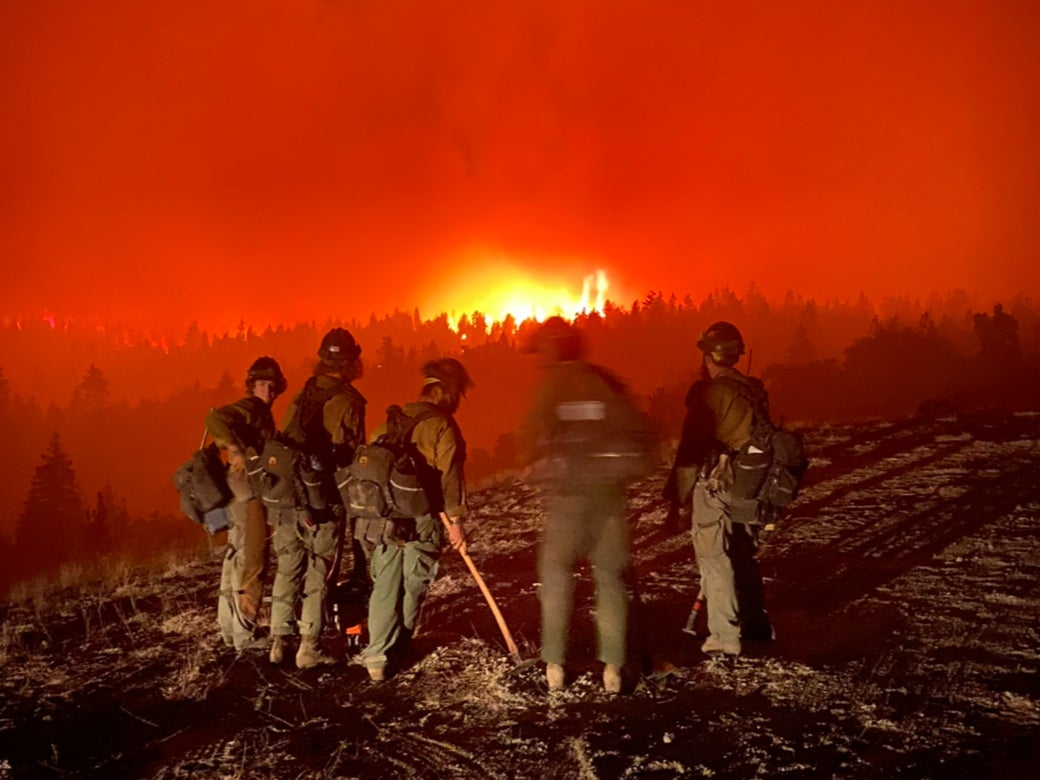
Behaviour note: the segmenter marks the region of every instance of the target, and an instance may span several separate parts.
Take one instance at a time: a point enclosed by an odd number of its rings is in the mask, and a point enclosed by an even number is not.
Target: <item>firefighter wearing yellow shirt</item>
[[[448,542],[457,549],[465,544],[464,516],[467,510],[463,467],[466,455],[462,434],[453,416],[466,392],[473,385],[464,367],[455,359],[445,358],[427,362],[423,367],[423,383],[419,400],[403,406],[403,413],[409,418],[424,417],[412,427],[410,440],[429,468],[427,497],[430,505],[429,513],[413,518],[394,518],[390,521],[359,521],[359,534],[364,535],[374,524],[380,532],[385,528],[388,532],[366,535],[373,547],[371,557],[372,590],[369,602],[368,624],[369,642],[361,657],[373,682],[386,680],[388,664],[398,661],[406,649],[414,630],[425,595],[436,574],[446,529],[439,515],[443,512],[449,520]],[[376,430],[373,440],[383,431]]]

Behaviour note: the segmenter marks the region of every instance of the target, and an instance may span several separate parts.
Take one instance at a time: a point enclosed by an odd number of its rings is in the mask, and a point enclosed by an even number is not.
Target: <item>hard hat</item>
[[[337,327],[329,331],[323,338],[317,354],[322,360],[333,363],[348,363],[358,358],[362,350],[350,332],[343,328]]]
[[[713,324],[702,333],[697,343],[697,347],[706,355],[710,355],[715,362],[725,366],[735,365],[740,356],[745,352],[745,345],[739,330],[729,322],[720,321]]]
[[[247,372],[246,383],[247,390],[251,391],[256,381],[264,380],[273,381],[275,394],[284,393],[287,388],[287,382],[278,363],[274,358],[263,356],[254,361],[250,366]]]
[[[544,358],[553,361],[573,360],[578,358],[584,353],[584,343],[581,331],[562,317],[554,316],[547,319],[532,335],[529,342],[524,346],[524,351],[531,353],[537,352],[542,354]]]

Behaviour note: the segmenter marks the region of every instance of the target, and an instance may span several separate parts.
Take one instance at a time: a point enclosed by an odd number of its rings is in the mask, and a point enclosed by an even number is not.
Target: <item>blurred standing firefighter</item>
[[[706,654],[740,655],[742,639],[769,640],[773,634],[764,605],[763,584],[756,556],[758,545],[758,501],[734,497],[734,457],[752,436],[756,401],[768,413],[768,398],[760,380],[743,374],[735,367],[746,346],[739,331],[733,324],[720,320],[702,333],[696,345],[702,354],[701,378],[693,384],[686,395],[686,415],[673,468],[663,494],[670,503],[667,525],[676,529],[683,504],[692,507],[692,535],[703,595],[707,602],[709,636],[701,647]]]
[[[542,660],[546,662],[546,676],[550,690],[563,689],[573,594],[573,569],[579,558],[586,558],[592,566],[596,595],[597,655],[604,664],[603,685],[609,693],[620,693],[626,653],[628,606],[625,580],[629,567],[629,539],[626,514],[626,482],[645,475],[652,469],[656,439],[646,418],[635,408],[624,385],[606,370],[583,360],[582,333],[560,317],[551,317],[538,329],[526,350],[539,353],[546,371],[521,432],[521,458],[528,463],[540,460],[549,478],[547,515],[538,553],[538,574],[540,582]]]
[[[342,328],[333,328],[322,338],[314,371],[287,410],[281,451],[272,449],[265,465],[271,471],[264,497],[273,526],[273,548],[278,560],[272,595],[270,663],[279,664],[284,660],[287,639],[298,620],[300,642],[294,660],[300,670],[338,661],[321,650],[319,640],[324,626],[326,595],[333,588],[346,515],[333,478],[336,468],[349,462],[365,435],[365,399],[351,384],[362,375],[361,349],[350,332]],[[355,556],[356,570],[364,566]],[[279,461],[286,461],[279,470]]]
[[[448,542],[456,549],[462,549],[466,538],[463,518],[466,512],[464,465],[466,454],[465,442],[454,416],[462,399],[473,384],[464,366],[454,358],[443,358],[426,362],[422,368],[423,382],[419,399],[400,408],[401,415],[396,424],[410,429],[404,445],[414,453],[428,511],[413,517],[393,517],[358,521],[357,532],[372,549],[371,559],[372,591],[369,602],[368,624],[369,642],[361,656],[372,681],[381,682],[388,677],[387,665],[398,662],[408,648],[428,589],[435,577],[446,530],[441,515],[448,519]],[[385,430],[381,427],[372,438],[375,442]]]
[[[227,481],[233,495],[229,510],[228,544],[223,564],[218,602],[218,621],[224,643],[240,651],[264,646],[264,641],[256,635],[257,616],[262,597],[263,576],[267,553],[267,531],[265,511],[260,496],[260,456],[266,443],[276,432],[271,409],[274,399],[288,388],[278,362],[267,356],[257,359],[248,369],[245,383],[247,395],[235,403],[211,410],[205,421],[206,428],[219,446],[226,451],[228,466]]]

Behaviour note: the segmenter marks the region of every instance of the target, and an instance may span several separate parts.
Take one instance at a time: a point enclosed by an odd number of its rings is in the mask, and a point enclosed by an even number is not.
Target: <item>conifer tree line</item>
[[[362,345],[365,374],[356,385],[368,400],[368,430],[380,424],[386,406],[415,398],[420,367],[425,360],[446,355],[461,357],[478,385],[458,415],[469,444],[468,476],[475,483],[515,464],[512,433],[527,407],[539,367],[522,347],[535,322],[490,322],[481,312],[423,320],[418,313],[395,312],[363,322],[330,320],[256,330],[244,321],[234,334],[208,334],[193,324],[179,340],[69,323],[8,320],[0,330],[0,423],[5,434],[0,459],[0,588],[24,577],[55,570],[64,562],[114,554],[149,555],[174,545],[206,545],[201,531],[179,516],[171,473],[199,444],[206,411],[242,396],[245,369],[260,354],[277,358],[289,378],[291,396],[310,374],[322,334],[335,325],[349,328]],[[792,295],[772,304],[754,290],[741,297],[723,289],[700,302],[654,291],[626,306],[608,304],[602,313],[584,313],[574,320],[586,335],[591,359],[612,369],[629,383],[666,438],[678,434],[686,389],[697,374],[695,344],[700,329],[721,318],[738,324],[749,345],[750,371],[767,381],[775,415],[793,423],[952,413],[984,407],[1028,409],[1036,405],[1040,380],[1040,310],[1025,296],[974,310],[963,292],[926,303],[893,299],[874,305],[863,296],[853,303],[817,302]],[[275,419],[281,421],[289,398],[276,400]]]

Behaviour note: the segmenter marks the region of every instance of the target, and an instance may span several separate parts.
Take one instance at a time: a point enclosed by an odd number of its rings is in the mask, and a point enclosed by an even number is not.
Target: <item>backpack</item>
[[[622,384],[606,370],[591,364],[585,364],[593,377],[600,380],[584,386],[585,394],[598,397],[558,401],[554,406],[555,431],[548,445],[553,458],[562,462],[562,469],[558,474],[563,480],[591,484],[625,483],[648,476],[658,463],[657,438],[645,416],[634,406]]]
[[[412,518],[429,513],[431,502],[424,484],[424,474],[429,472],[429,467],[411,442],[411,435],[417,423],[441,414],[432,410],[426,410],[413,417],[407,416],[399,405],[391,405],[387,410],[386,431],[373,442],[358,447],[349,466],[337,471],[337,485],[351,517],[373,519],[396,517]]]
[[[317,377],[311,377],[305,384],[298,398],[296,411],[283,432],[283,438],[295,443],[298,450],[310,461],[314,461],[318,468],[332,468],[334,449],[331,436],[324,426],[323,413],[326,403],[334,397],[347,392],[348,385],[336,385],[325,388],[318,387]]]
[[[173,483],[180,495],[180,507],[186,516],[203,527],[212,535],[230,526],[226,507],[233,497],[226,478],[226,467],[221,458],[218,448],[214,442],[206,446],[204,434],[202,447],[176,470],[173,476]]]
[[[732,460],[734,480],[729,492],[732,497],[741,500],[758,502],[763,515],[771,518],[795,499],[808,464],[802,434],[773,423],[769,415],[765,391],[758,385],[731,380],[730,384],[751,404],[753,418],[751,437],[737,452]]]
[[[261,497],[265,504],[271,508],[294,507],[301,504],[302,487],[300,478],[301,464],[303,457],[298,447],[298,443],[282,435],[275,435],[266,440],[259,459],[263,473],[261,479]]]
[[[314,510],[325,510],[329,504],[338,502],[331,494],[331,479],[325,476],[333,471],[335,453],[330,434],[324,427],[323,414],[325,404],[334,397],[345,392],[343,384],[322,388],[318,387],[316,377],[310,377],[298,397],[296,410],[283,432],[266,440],[260,459],[264,472],[262,496],[266,504],[273,507],[306,506]]]

